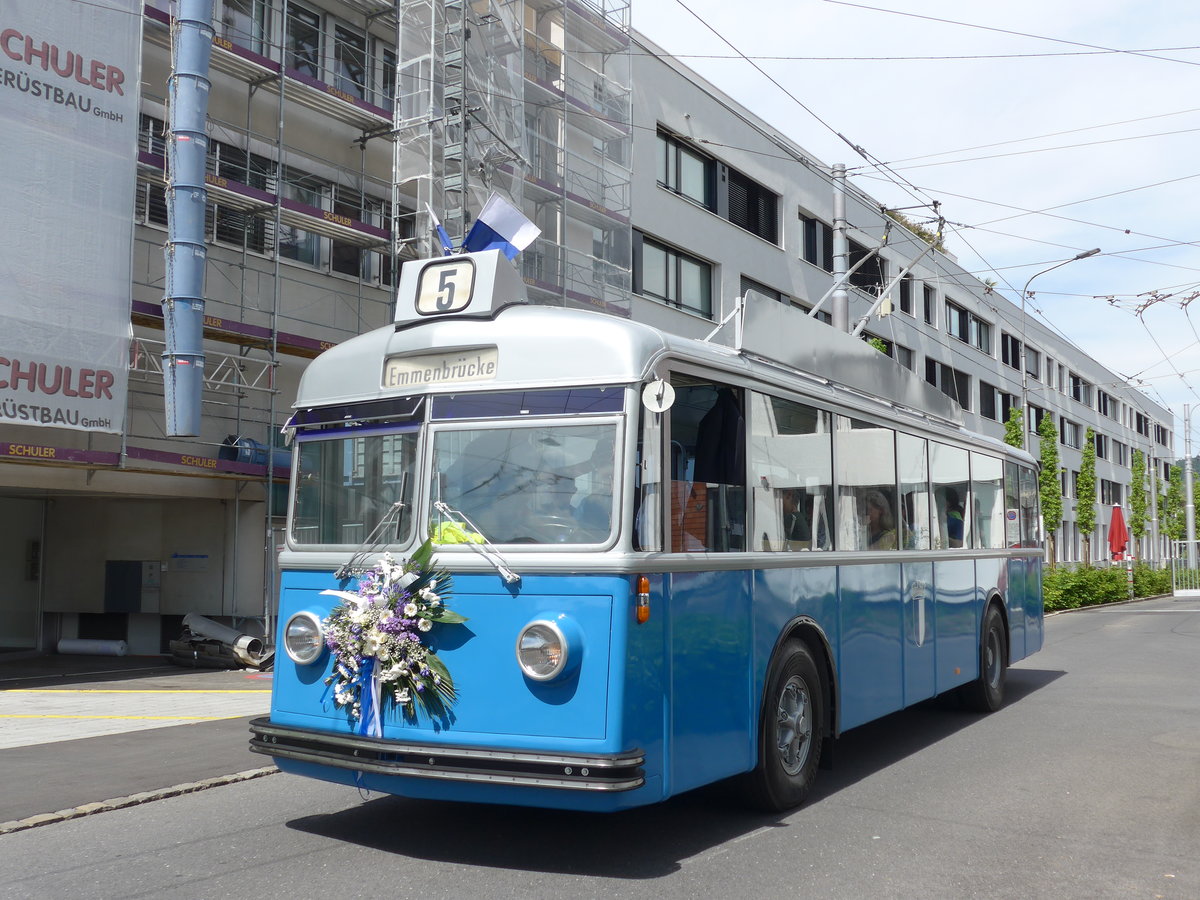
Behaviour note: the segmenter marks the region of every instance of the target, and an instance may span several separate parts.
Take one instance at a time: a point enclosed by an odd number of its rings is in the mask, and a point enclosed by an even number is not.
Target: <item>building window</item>
[[[657,135],[658,143],[658,184],[712,211],[716,212],[716,163],[712,158],[700,153],[684,142],[660,130]]]
[[[274,191],[274,163],[269,159],[220,141],[211,140],[206,165],[208,171],[222,179],[270,192]],[[216,241],[242,246],[244,241],[247,249],[261,253],[268,251],[267,220],[250,212],[216,203],[215,208],[215,224],[214,237]]]
[[[969,317],[966,310],[952,301],[946,300],[945,307],[946,331],[963,342],[967,342],[969,335]]]
[[[1113,456],[1113,462],[1126,467],[1129,467],[1129,449],[1127,445],[1119,441],[1112,440]]]
[[[278,240],[278,252],[280,256],[312,266],[320,266],[321,260],[319,235],[291,225],[283,224],[280,229]],[[315,177],[289,167],[285,171],[281,192],[283,197],[318,209],[322,208],[324,195],[328,187],[326,183]]]
[[[994,421],[997,420],[997,390],[994,386],[982,381],[979,382],[979,415]]]
[[[727,166],[700,152],[687,142],[661,129],[657,134],[658,147],[657,178],[659,185],[719,215],[731,223],[774,244],[778,243],[778,196],[739,171]]]
[[[925,322],[930,325],[936,327],[936,292],[931,285],[925,284],[923,287],[923,317]]]
[[[334,87],[360,100],[366,99],[367,89],[367,50],[366,37],[343,26],[337,24],[334,28],[333,43]]]
[[[1064,417],[1060,417],[1060,442],[1066,446],[1077,449],[1081,448],[1082,444],[1079,424],[1069,420]]]
[[[875,335],[864,334],[863,339],[873,343],[878,342],[878,346],[882,346],[883,353],[911,371],[913,370],[913,352],[909,348],[896,344],[892,340]]]
[[[310,77],[319,79],[321,74],[320,39],[320,16],[297,5],[288,5],[285,66]]]
[[[987,353],[991,354],[991,325],[951,300],[947,299],[945,304],[946,316],[946,330],[958,339],[975,347]]]
[[[999,392],[1000,406],[1000,422],[1008,422],[1012,409],[1020,407],[1019,397],[1002,391]]]
[[[1169,446],[1169,441],[1168,430],[1163,426],[1156,424],[1154,426],[1154,438],[1156,443],[1163,446]]]
[[[356,277],[369,276],[369,271],[365,271],[364,264],[368,255],[363,249],[354,244],[332,240],[330,247],[330,266],[333,271]],[[335,184],[332,194],[332,211],[337,216],[360,221],[364,220],[363,200],[356,191]]]
[[[391,109],[395,99],[397,57],[394,48],[386,47],[378,52],[379,68],[377,79],[378,93],[376,104]]]
[[[1021,365],[1021,343],[1020,339],[1006,332],[1001,332],[1001,358],[1003,363],[1012,368],[1019,370]]]
[[[800,217],[803,230],[803,257],[807,262],[820,267],[827,272],[833,272],[832,229],[830,225],[816,218],[808,216],[801,212]]]
[[[1027,418],[1027,428],[1031,434],[1038,434],[1042,420],[1047,413],[1047,411],[1033,404],[1029,404],[1029,414]]]
[[[1121,505],[1123,493],[1122,484],[1105,479],[1100,479],[1100,502],[1104,505],[1112,506],[1117,505]]]
[[[1149,437],[1151,433],[1150,428],[1150,419],[1141,413],[1135,413],[1135,430],[1144,436]]]
[[[901,312],[910,316],[914,316],[913,305],[913,292],[914,280],[909,276],[904,276],[901,280],[899,286],[899,307]]]
[[[712,318],[712,267],[709,263],[635,232],[634,237],[634,292]]]
[[[877,296],[887,284],[887,263],[875,252],[852,240],[848,240],[849,258],[848,268],[852,269],[866,258],[860,267],[849,276],[849,282],[852,286]]]
[[[926,357],[925,380],[939,389],[945,394],[958,402],[963,409],[971,410],[970,381],[970,376],[932,358]]]
[[[727,219],[732,223],[773,244],[778,244],[778,228],[777,195],[738,171],[728,168],[726,186],[728,210]]]
[[[266,34],[265,24],[268,5],[267,0],[224,0],[220,15],[220,35],[238,46],[263,54]]]
[[[970,343],[976,348],[987,354],[991,355],[992,351],[991,332],[991,324],[975,316],[970,315]]]
[[[1026,345],[1024,348],[1025,358],[1025,371],[1029,378],[1036,380],[1040,380],[1041,355],[1037,350]]]
[[[1092,392],[1093,388],[1091,384],[1075,373],[1070,372],[1070,394],[1073,399],[1086,405],[1091,409],[1092,403]]]
[[[740,294],[745,297],[752,292],[779,302],[788,302],[787,296],[776,290],[753,280],[743,275],[740,280]]]
[[[1097,458],[1102,459],[1109,459],[1109,440],[1107,436],[1098,432],[1094,432],[1095,449]]]

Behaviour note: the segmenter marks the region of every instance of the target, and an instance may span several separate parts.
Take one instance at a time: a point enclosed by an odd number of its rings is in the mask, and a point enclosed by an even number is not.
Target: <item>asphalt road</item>
[[[0,836],[0,897],[279,897],[584,898],[590,897],[1051,898],[1200,898],[1200,599],[1180,597],[1048,618],[1046,648],[1010,671],[1010,701],[1002,711],[986,717],[930,704],[849,732],[838,745],[835,770],[823,772],[813,799],[789,816],[767,817],[742,811],[716,790],[697,792],[648,809],[607,816],[424,802],[374,796],[281,774]]]

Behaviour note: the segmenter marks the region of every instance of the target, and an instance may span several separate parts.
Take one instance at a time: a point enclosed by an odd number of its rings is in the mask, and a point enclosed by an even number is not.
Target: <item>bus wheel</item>
[[[767,693],[759,730],[758,765],[748,776],[751,798],[756,806],[774,811],[784,810],[800,805],[809,792],[816,774],[822,748],[825,696],[818,667],[809,649],[802,643],[793,641],[784,645],[773,660],[769,674]]]
[[[1007,667],[1007,641],[1003,620],[995,605],[990,605],[985,614],[980,649],[980,675],[978,679],[962,687],[962,699],[969,708],[981,712],[994,712],[1003,705]]]

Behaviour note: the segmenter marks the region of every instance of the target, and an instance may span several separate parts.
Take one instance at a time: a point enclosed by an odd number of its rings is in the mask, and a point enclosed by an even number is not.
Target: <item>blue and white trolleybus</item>
[[[1029,454],[965,430],[947,398],[872,348],[775,302],[748,303],[726,343],[686,339],[610,314],[527,304],[516,269],[498,250],[406,263],[394,323],[327,350],[305,370],[291,422],[294,450],[286,548],[282,551],[278,646],[271,713],[253,722],[251,749],[272,756],[283,771],[397,795],[602,811],[645,805],[735,775],[748,800],[783,810],[802,802],[832,741],[845,730],[951,690],[984,712],[1002,705],[1008,665],[1041,648],[1043,632],[1036,468]]]

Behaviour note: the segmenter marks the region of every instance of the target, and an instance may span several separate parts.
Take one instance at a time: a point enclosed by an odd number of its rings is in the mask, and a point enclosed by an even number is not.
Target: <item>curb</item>
[[[1050,616],[1126,605],[1152,600],[1162,599],[1175,596],[1173,593],[1130,598],[1106,603],[1091,604],[1059,610],[1044,611],[1044,616]]]
[[[42,813],[23,819],[0,823],[0,836],[44,825],[56,823],[97,813],[125,808],[162,799],[205,790],[214,787],[242,782],[266,776],[280,771],[273,765],[265,767],[173,786],[103,801],[89,803],[51,813]]]

